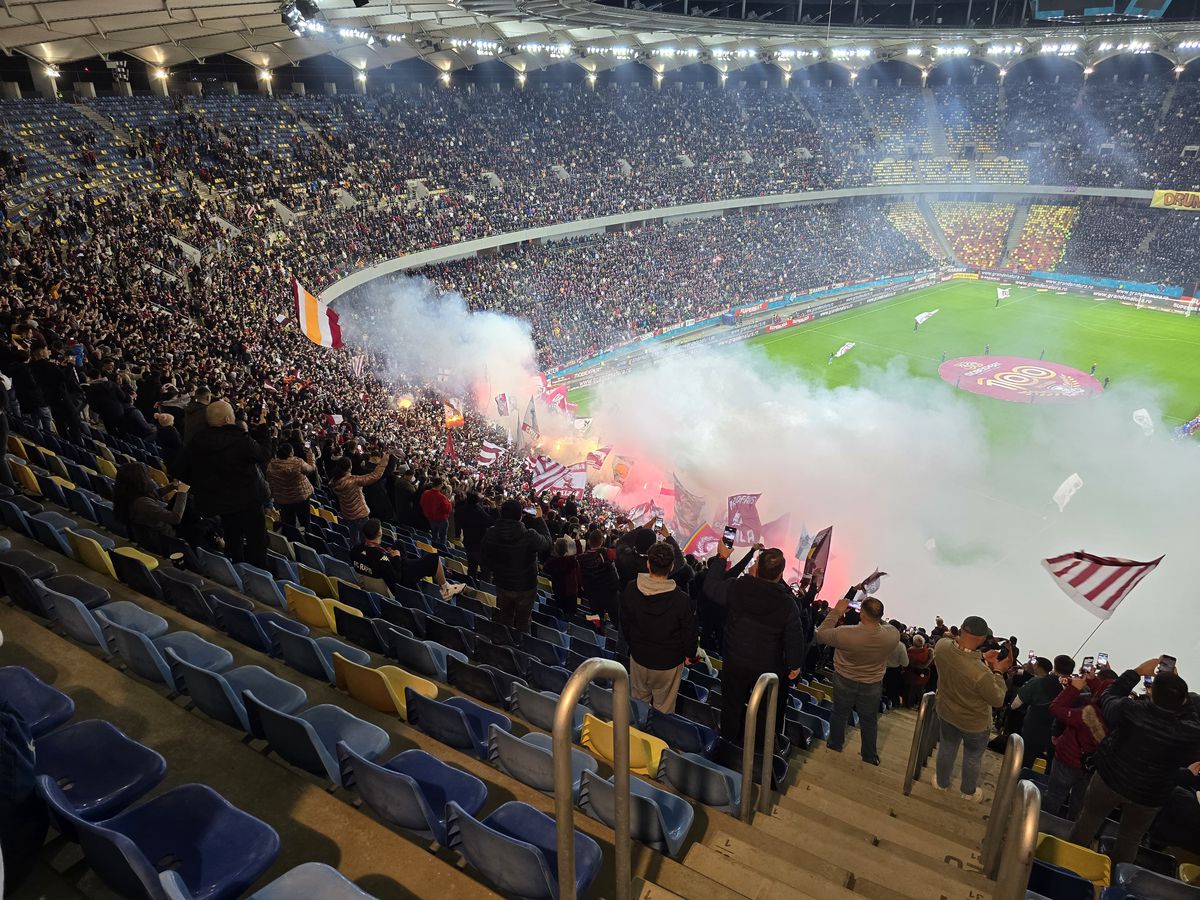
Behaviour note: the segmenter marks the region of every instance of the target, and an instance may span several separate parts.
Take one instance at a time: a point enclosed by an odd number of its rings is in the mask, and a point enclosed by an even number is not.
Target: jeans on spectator
[[[1135,803],[1117,792],[1104,782],[1100,774],[1096,773],[1091,779],[1085,795],[1082,808],[1069,837],[1070,842],[1089,848],[1109,813],[1115,808],[1121,808],[1120,827],[1115,847],[1111,855],[1114,863],[1133,863],[1137,853],[1137,849],[1160,808]]]
[[[943,789],[949,788],[960,744],[963,750],[962,769],[960,787],[963,794],[972,795],[977,788],[983,755],[987,747],[990,731],[965,732],[942,719],[940,723],[939,741],[936,760],[936,775],[937,785]]]
[[[1061,816],[1061,807],[1070,798],[1067,817],[1072,820],[1077,819],[1080,812],[1090,776],[1080,768],[1069,766],[1056,759],[1050,770],[1042,807],[1052,815]]]
[[[444,520],[439,522],[430,522],[429,528],[434,546],[443,547],[447,545],[449,520]]]
[[[282,521],[302,529],[307,529],[310,523],[310,501],[306,499],[300,502],[277,505]]]
[[[726,666],[720,671],[722,704],[720,722],[720,736],[729,742],[739,745],[743,744],[746,707],[754,687],[763,673],[757,669],[742,669]],[[777,700],[776,717],[776,731],[781,734],[784,730],[788,684],[786,672],[779,672],[779,689],[776,693]],[[760,707],[759,730],[756,736],[756,752],[762,753],[763,734],[762,729],[764,710]]]
[[[226,555],[235,563],[246,562],[263,569],[267,568],[267,534],[265,518],[261,507],[256,505],[231,513],[222,513],[220,517],[224,534]]]
[[[846,727],[851,711],[858,709],[862,759],[871,762],[878,762],[877,737],[877,723],[882,692],[882,681],[870,683],[856,682],[845,678],[835,672],[833,678],[833,708],[828,749],[839,751],[844,747]]]
[[[53,421],[51,411],[48,406],[34,407],[31,414],[35,426],[45,432],[50,433],[53,431],[52,425]]]
[[[496,594],[497,604],[497,622],[521,632],[528,633],[529,629],[532,609],[537,596],[537,589],[519,590],[498,589]]]

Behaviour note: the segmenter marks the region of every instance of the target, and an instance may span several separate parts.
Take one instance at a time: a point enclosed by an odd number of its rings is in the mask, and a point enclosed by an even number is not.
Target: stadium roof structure
[[[854,70],[884,59],[899,59],[923,69],[959,55],[988,60],[1002,67],[1009,60],[1047,53],[1073,59],[1085,67],[1118,53],[1160,53],[1180,68],[1200,56],[1200,23],[1171,18],[1071,28],[1065,24],[1015,28],[932,29],[742,21],[611,5],[593,0],[368,0],[359,7],[355,0],[106,0],[0,0],[0,47],[8,54],[19,53],[49,65],[122,53],[163,69],[228,53],[266,71],[327,53],[362,71],[419,57],[445,73],[496,58],[523,74],[568,59],[594,74],[632,60],[644,63],[659,74],[697,61],[726,72],[764,61],[788,71],[828,60]],[[637,7],[640,0],[615,0]]]

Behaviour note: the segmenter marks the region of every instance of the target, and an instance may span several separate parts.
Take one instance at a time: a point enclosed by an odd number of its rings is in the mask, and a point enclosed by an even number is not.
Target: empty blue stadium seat
[[[235,569],[231,560],[222,554],[210,552],[202,547],[196,547],[195,551],[200,567],[200,573],[206,577],[226,587],[239,591],[243,590],[242,580]]]
[[[319,900],[375,900],[374,896],[365,892],[331,866],[315,862],[308,862],[290,870],[249,896],[248,900]]]
[[[462,662],[456,658],[448,658],[447,663],[447,680],[450,685],[470,696],[494,706],[507,707],[509,693],[503,680],[493,669]]]
[[[544,665],[555,666],[561,666],[565,661],[565,649],[559,645],[522,632],[519,637],[519,645],[521,649],[532,656]]]
[[[1148,872],[1157,874],[1172,879],[1176,877],[1179,868],[1178,861],[1175,857],[1168,853],[1157,851],[1145,846],[1139,846],[1135,857],[1134,866]],[[1101,834],[1097,841],[1097,849],[1100,853],[1111,856],[1114,852],[1117,840],[1117,834]],[[1144,879],[1148,883],[1150,879]]]
[[[69,696],[37,678],[29,669],[17,666],[0,667],[0,695],[21,717],[35,739],[47,734],[71,718],[75,710],[75,704]]]
[[[1120,900],[1200,900],[1200,886],[1188,884],[1182,881],[1134,864],[1121,863],[1115,866],[1113,877],[1113,887],[1104,890],[1103,898],[1108,898],[1110,890]]]
[[[280,627],[275,621],[267,625],[267,632],[279,650],[279,654],[289,666],[311,677],[325,680],[330,684],[336,684],[332,658],[334,653],[338,653],[347,659],[362,665],[369,665],[371,661],[369,654],[353,646],[330,636],[322,636],[315,639]]]
[[[38,789],[55,820],[76,833],[88,863],[112,889],[124,897],[157,900],[163,896],[157,865],[168,865],[193,900],[212,900],[238,897],[272,864],[279,851],[279,836],[270,826],[231,805],[212,789],[196,783],[180,786],[110,819],[94,824],[76,815],[60,788],[47,776],[38,777]]]
[[[136,604],[128,601],[114,601],[91,611],[104,633],[107,643],[111,645],[109,625],[115,624],[141,633],[152,639],[167,634],[168,624],[164,618],[145,610]]]
[[[217,594],[209,594],[218,627],[231,637],[246,645],[269,655],[274,655],[274,643],[269,632],[271,626],[297,634],[307,636],[310,632],[307,626],[278,612],[270,611],[257,612],[226,603]]]
[[[1069,870],[1035,858],[1028,885],[1029,889],[1053,900],[1094,900],[1095,890],[1093,883]]]
[[[161,586],[145,563],[136,557],[118,553],[110,554],[110,561],[119,580],[143,595],[159,600],[164,600]]]
[[[337,748],[347,785],[357,790],[366,805],[387,822],[442,844],[446,844],[446,805],[452,800],[472,814],[477,813],[487,799],[487,788],[481,780],[466,772],[448,765],[427,752],[417,749],[408,750],[381,764],[365,759],[342,742]]]
[[[274,709],[256,698],[249,690],[243,696],[253,734],[262,735],[273,751],[288,762],[315,775],[324,776],[335,785],[342,786],[342,775],[336,753],[337,743],[342,742],[368,760],[373,760],[387,748],[390,738],[384,730],[331,704],[321,704],[299,712],[294,715]]]
[[[554,776],[552,736],[535,731],[519,738],[495,726],[490,726],[489,731],[489,761],[522,783],[548,794],[554,794]],[[596,759],[585,751],[572,747],[572,798],[577,798],[584,771],[597,771],[599,765]]]
[[[511,711],[532,724],[549,732],[553,731],[554,716],[560,695],[549,691],[538,692],[525,685],[514,685],[511,703]],[[581,734],[584,715],[589,711],[584,705],[577,704],[572,715],[572,741],[577,742]]]
[[[360,586],[355,582],[344,581],[338,585],[338,600],[342,603],[357,609],[369,618],[381,616],[378,596]]]
[[[678,753],[669,749],[662,753],[660,778],[680,793],[704,804],[722,809],[736,816],[740,804],[741,778],[740,773],[717,764],[697,754],[691,753]]]
[[[233,657],[228,651],[204,640],[194,633],[183,631],[171,632],[153,639],[140,632],[120,625],[109,620],[110,639],[117,653],[134,673],[148,680],[164,684],[174,693],[179,691],[181,686],[164,654],[167,649],[173,649],[179,658],[199,667],[220,672],[232,665]]]
[[[292,713],[307,703],[307,693],[299,686],[280,678],[262,667],[251,665],[243,666],[220,673],[189,664],[168,648],[167,654],[178,669],[188,694],[197,707],[209,717],[249,734],[253,733],[243,699],[243,692],[249,691],[264,704],[282,712]],[[262,734],[254,734],[255,737],[264,738]]]
[[[347,563],[331,555],[323,554],[320,558],[322,563],[323,571],[332,578],[337,578],[352,585],[358,585],[358,577],[354,569]]]
[[[84,720],[39,738],[36,742],[36,774],[47,776],[60,788],[75,814],[90,821],[97,821],[114,815],[147,793],[164,778],[167,766],[163,757],[153,750],[131,739],[109,722],[100,720]]]
[[[448,846],[461,852],[469,864],[497,889],[535,900],[551,900],[559,895],[557,876],[557,841],[555,820],[527,804],[513,801],[504,804],[480,822],[452,800],[448,805]],[[590,837],[575,831],[576,892],[579,896],[585,892],[598,872],[602,859],[600,846]]]
[[[661,713],[652,710],[647,723],[646,729],[649,733],[662,739],[672,748],[680,752],[688,752],[707,755],[711,752],[718,738],[718,732],[678,715]]]
[[[631,838],[674,858],[678,857],[693,823],[695,812],[690,803],[675,794],[654,786],[640,778],[630,775],[631,806]],[[604,779],[596,772],[585,772],[583,777],[579,800],[580,807],[611,828],[615,826],[615,792],[612,778]]]
[[[408,721],[430,736],[454,748],[471,752],[481,759],[488,759],[488,726],[495,725],[505,731],[511,731],[511,720],[501,714],[488,710],[462,697],[453,697],[444,702],[424,697],[406,687],[405,694]]]
[[[73,596],[90,609],[108,602],[110,598],[109,591],[75,575],[50,575],[43,577],[31,577],[23,568],[9,564],[6,558],[0,561],[0,578],[7,593],[18,607],[47,619],[55,618],[52,599],[47,597],[43,588],[48,588],[56,593]],[[24,551],[9,551],[8,556]]]
[[[571,675],[563,666],[548,666],[536,661],[531,661],[527,675],[529,685],[540,691],[548,691],[558,694],[562,692]]]
[[[265,604],[281,609],[286,610],[287,606],[283,592],[270,572],[258,568],[247,563],[238,563],[235,568],[242,581],[244,591],[252,597]]]
[[[589,685],[587,690],[588,706],[597,717],[609,722],[613,721],[613,691],[594,683]],[[652,707],[644,701],[630,697],[630,707],[631,725],[639,729],[644,729]]]
[[[320,554],[310,546],[305,543],[297,541],[292,544],[296,562],[300,564],[316,570],[320,572],[324,572],[324,567]],[[318,540],[314,535],[310,540]]]
[[[407,635],[390,626],[387,655],[398,662],[408,671],[445,683],[447,682],[447,659],[452,655],[461,662],[467,662],[462,654],[449,650],[433,641],[422,641]]]

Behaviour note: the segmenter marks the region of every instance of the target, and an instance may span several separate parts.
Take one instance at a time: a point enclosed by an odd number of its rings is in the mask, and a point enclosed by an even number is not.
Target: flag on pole
[[[476,462],[479,467],[484,468],[490,467],[507,451],[503,446],[484,441],[481,446]]]
[[[760,540],[767,548],[778,548],[785,542],[790,524],[790,513],[785,513],[784,515],[763,525]]]
[[[802,524],[802,528],[795,553],[795,559],[802,561],[806,560],[807,553],[813,542],[813,538],[807,531],[806,525]]]
[[[538,456],[534,462],[534,467],[530,479],[530,484],[533,491],[537,493],[550,489],[568,472],[567,467],[545,456]]]
[[[634,460],[630,458],[621,456],[616,456],[612,470],[613,481],[619,485],[624,483],[629,476]]]
[[[664,511],[652,501],[647,501],[629,510],[626,515],[635,526],[641,526],[653,521],[657,516],[662,516]]]
[[[919,313],[915,318],[917,325],[924,324],[929,319],[938,313],[941,309],[933,309],[935,310]]]
[[[537,416],[535,407],[534,398],[531,398],[524,417],[520,426],[523,439],[529,446],[533,446],[537,441],[540,435],[538,428]]]
[[[461,401],[457,399],[443,400],[444,410],[444,421],[446,429],[464,427],[465,421]]]
[[[690,553],[698,558],[705,558],[716,552],[717,544],[722,536],[706,521],[693,531],[683,546],[682,551],[685,555]]]
[[[1101,619],[1107,619],[1137,584],[1158,566],[1164,556],[1148,562],[1138,562],[1120,558],[1097,556],[1081,551],[1042,560],[1041,564],[1064,592],[1074,601]]]
[[[1077,473],[1073,473],[1062,482],[1053,495],[1053,500],[1058,506],[1060,512],[1064,511],[1071,498],[1076,494],[1083,485],[1083,481]]]
[[[549,387],[542,393],[541,398],[546,405],[561,412],[568,413],[567,402],[567,387],[560,385],[552,387]]]
[[[495,399],[497,410],[497,414],[502,417],[507,417],[511,411],[511,406],[509,398],[506,393],[500,393]]]
[[[703,519],[706,502],[705,498],[694,494],[685,489],[677,475],[673,474],[674,486],[674,522],[676,531],[681,534],[691,533],[700,525]]]
[[[1003,288],[999,287],[996,289],[997,299],[1005,299],[1009,297],[1011,292],[1009,288]]]
[[[457,453],[453,437],[453,432],[449,431],[448,430],[446,443],[444,449],[444,455],[456,462],[460,461]]]
[[[810,574],[816,569],[827,569],[832,539],[833,526],[828,526],[820,531],[813,539],[805,557],[804,574]]]
[[[598,470],[602,468],[608,456],[612,450],[612,446],[604,446],[588,453],[586,458],[586,462],[589,467]]]
[[[727,500],[727,512],[726,525],[737,529],[737,537],[734,542],[738,546],[750,546],[760,540],[762,528],[761,520],[756,505],[761,493],[730,495]]]
[[[850,341],[843,344],[834,354],[835,359],[843,356],[855,346],[855,342]]]
[[[1141,429],[1146,437],[1151,437],[1154,433],[1154,424],[1150,414],[1146,408],[1137,409],[1133,414],[1133,420]]]
[[[325,303],[309,292],[293,276],[292,281],[292,290],[297,320],[301,331],[309,340],[318,345],[335,349],[342,346],[342,337],[338,315]]]
[[[366,361],[366,354],[360,354],[355,356],[351,360],[351,368],[355,378],[360,379],[362,378]]]

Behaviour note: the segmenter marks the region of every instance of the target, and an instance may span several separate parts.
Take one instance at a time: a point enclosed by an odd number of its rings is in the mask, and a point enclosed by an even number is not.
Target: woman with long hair
[[[143,463],[126,463],[118,469],[114,487],[113,506],[116,519],[126,524],[134,541],[153,552],[168,556],[175,551],[177,539],[175,529],[183,520],[188,495],[186,485],[174,485],[170,506],[160,498],[160,491]]]

